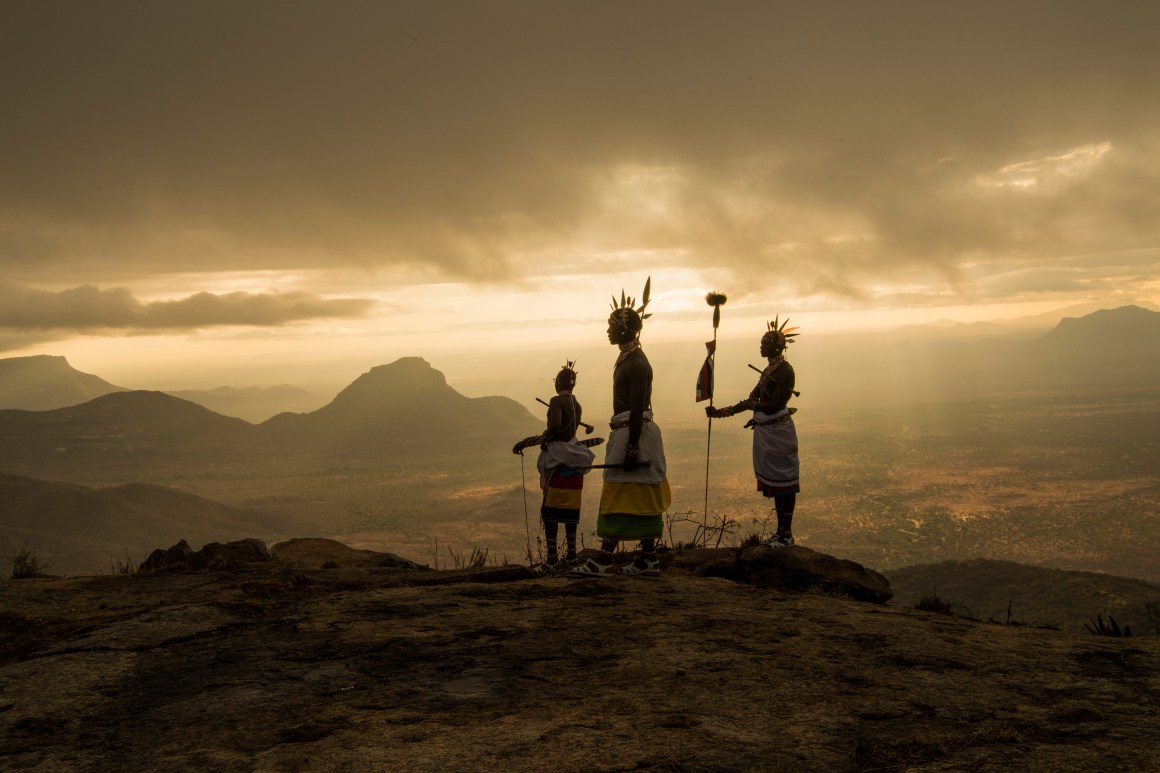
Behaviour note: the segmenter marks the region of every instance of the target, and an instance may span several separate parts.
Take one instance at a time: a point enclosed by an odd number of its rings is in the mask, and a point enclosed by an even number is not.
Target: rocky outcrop
[[[838,558],[800,546],[776,549],[761,545],[740,551],[733,548],[681,551],[672,557],[670,565],[700,576],[725,578],[759,587],[792,591],[817,591],[847,596],[855,600],[883,604],[891,599],[892,593],[888,580],[881,574],[852,561]]]
[[[139,567],[140,572],[177,571],[231,570],[257,562],[267,562],[271,560],[271,555],[264,541],[256,539],[244,539],[226,543],[210,542],[195,552],[184,539],[167,550],[158,549],[153,551]]]
[[[1160,738],[1160,637],[1113,638],[994,624],[889,605],[862,603],[817,590],[796,593],[698,574],[690,556],[675,555],[661,576],[577,580],[549,577],[513,582],[468,582],[420,587],[407,582],[408,569],[297,569],[275,561],[248,563],[246,572],[182,572],[0,582],[0,768],[38,771],[406,771],[417,773],[500,770],[506,773],[629,771],[852,773],[868,771],[1155,771]],[[707,562],[745,579],[745,566],[770,582],[791,557],[744,553]],[[825,562],[805,554],[791,560]]]
[[[270,551],[277,561],[301,568],[387,568],[417,570],[422,570],[427,568],[411,560],[392,553],[353,548],[335,540],[324,538],[295,538],[271,546]]]
[[[352,548],[338,541],[321,538],[298,538],[276,544],[269,551],[261,540],[249,539],[226,543],[211,542],[195,553],[184,539],[167,550],[156,550],[140,565],[141,572],[178,571],[235,570],[257,562],[275,561],[297,570],[353,570],[376,573],[388,571],[396,581],[418,586],[443,585],[462,583],[501,583],[533,579],[535,575],[523,565],[483,566],[437,571],[395,554]],[[775,549],[758,545],[744,550],[729,548],[690,550],[662,553],[662,567],[705,577],[716,577],[768,589],[820,592],[845,596],[855,600],[883,604],[893,596],[886,577],[859,564],[799,546]],[[581,560],[596,553],[590,549],[580,555]],[[620,559],[630,559],[636,554],[621,554]],[[566,569],[556,575],[567,576]]]

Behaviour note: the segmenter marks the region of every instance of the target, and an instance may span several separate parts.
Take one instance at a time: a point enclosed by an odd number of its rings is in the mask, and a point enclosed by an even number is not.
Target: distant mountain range
[[[107,394],[80,405],[46,411],[0,410],[0,470],[13,474],[100,484],[128,481],[169,481],[205,475],[230,476],[277,474],[319,463],[321,459],[357,459],[371,461],[420,455],[465,459],[510,448],[512,438],[536,433],[542,424],[517,402],[503,397],[467,398],[448,386],[443,375],[419,357],[410,357],[373,369],[356,380],[327,405],[312,413],[283,413],[259,425],[220,415],[193,403],[161,392],[127,391]]]
[[[194,390],[166,391],[170,395],[199,404],[219,414],[241,418],[252,423],[260,423],[279,413],[292,412],[305,412],[318,408],[324,401],[315,394],[299,388],[287,385],[278,385],[271,387],[252,387],[241,389],[225,386],[210,390]]]
[[[0,409],[8,408],[41,411],[77,405],[107,394],[130,390],[73,368],[65,357],[45,355],[0,359]],[[257,423],[283,412],[315,410],[323,401],[317,396],[300,388],[287,385],[239,389],[225,386],[210,390],[183,390],[166,392],[176,397],[204,406],[217,413]]]
[[[1085,303],[1034,315],[1010,319],[970,322],[957,322],[948,320],[932,323],[908,325],[899,328],[893,333],[897,338],[904,339],[938,338],[944,340],[959,339],[1006,338],[1017,340],[1027,340],[1039,337],[1058,326],[1064,319],[1080,319],[1091,314],[1112,311],[1091,303]],[[1141,308],[1155,312],[1160,310],[1159,306],[1143,301],[1117,308]]]

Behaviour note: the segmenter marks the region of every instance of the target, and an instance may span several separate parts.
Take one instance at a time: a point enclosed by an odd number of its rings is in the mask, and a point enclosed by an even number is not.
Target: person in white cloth
[[[785,350],[797,335],[796,328],[787,328],[788,319],[779,324],[777,319],[767,324],[768,330],[761,338],[760,355],[767,358],[767,364],[748,398],[733,405],[719,408],[707,407],[706,412],[710,418],[730,417],[741,411],[753,410],[753,417],[745,426],[754,430],[752,457],[758,492],[773,500],[777,523],[776,532],[764,541],[765,545],[776,548],[793,546],[792,523],[797,494],[800,490],[799,472],[798,439],[792,415],[797,409],[787,406],[788,401],[799,393],[795,391],[795,371],[785,357]]]

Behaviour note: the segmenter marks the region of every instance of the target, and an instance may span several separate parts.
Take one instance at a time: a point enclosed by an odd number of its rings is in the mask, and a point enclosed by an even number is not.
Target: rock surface
[[[0,768],[48,771],[161,770],[182,771],[629,771],[1008,771],[1155,770],[1160,738],[1160,636],[1117,639],[985,623],[841,597],[819,584],[804,592],[788,592],[698,575],[700,566],[725,567],[728,555],[673,556],[659,578],[533,579],[524,567],[499,568],[453,573],[372,566],[314,569],[280,561],[253,563],[243,571],[4,581],[0,622],[5,661],[0,671]],[[755,554],[736,565],[768,561]],[[442,574],[452,584],[425,584]]]
[[[776,549],[764,546],[755,546],[742,551],[729,548],[689,551],[673,556],[673,566],[690,570],[700,576],[720,577],[761,587],[795,591],[818,591],[843,595],[861,601],[885,603],[892,598],[890,584],[884,576],[855,562],[838,558],[800,546]]]
[[[257,539],[244,539],[225,543],[211,542],[195,552],[184,539],[167,550],[158,549],[153,551],[139,567],[140,572],[177,571],[198,571],[207,569],[224,570],[234,570],[245,564],[272,560],[265,542]]]

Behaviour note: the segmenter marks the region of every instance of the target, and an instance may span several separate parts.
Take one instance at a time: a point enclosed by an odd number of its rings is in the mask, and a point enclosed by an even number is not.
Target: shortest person
[[[576,537],[581,509],[583,482],[595,456],[576,436],[583,410],[572,393],[577,380],[574,362],[568,361],[555,377],[556,396],[548,402],[547,425],[543,434],[518,442],[512,451],[517,454],[530,445],[539,444],[541,449],[537,463],[543,499],[541,510],[541,522],[544,527],[547,559],[531,568],[537,574],[546,574],[561,566],[558,544],[559,527],[563,524],[566,543],[563,563],[569,566],[576,565]]]

